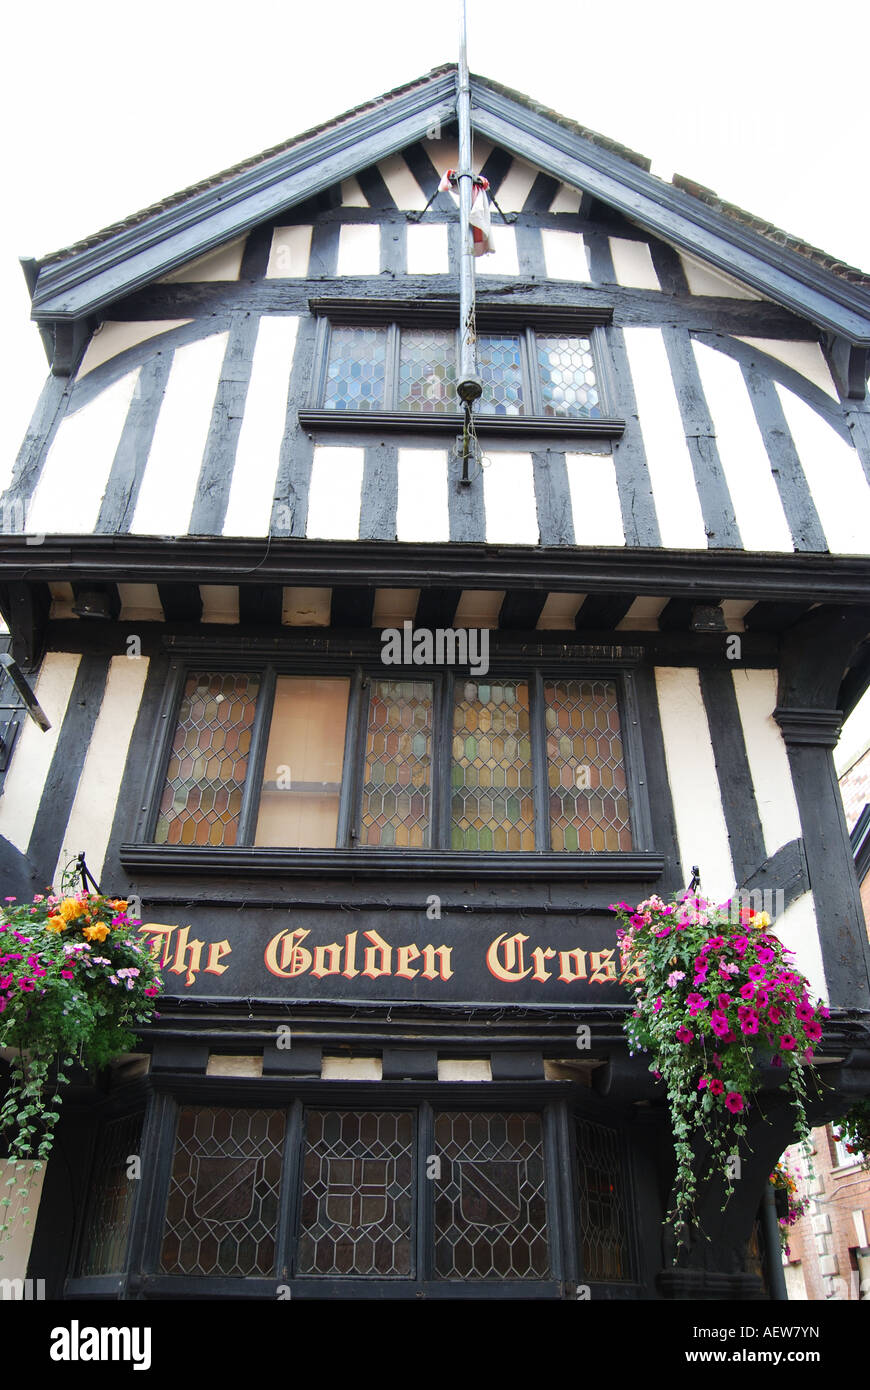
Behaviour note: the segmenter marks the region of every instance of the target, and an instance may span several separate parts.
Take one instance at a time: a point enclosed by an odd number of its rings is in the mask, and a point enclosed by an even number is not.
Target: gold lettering
[[[395,973],[398,978],[413,979],[420,971],[416,968],[410,968],[410,960],[418,958],[421,954],[414,944],[397,948],[398,965]]]
[[[375,979],[381,976],[391,974],[392,964],[392,949],[380,935],[377,931],[365,931],[364,936],[373,944],[365,949],[364,957],[365,967],[362,973],[364,977]],[[376,965],[375,959],[378,953],[382,964]]]
[[[428,943],[423,949],[424,967],[421,973],[423,978],[430,980],[438,978],[444,982],[453,976],[451,965],[452,948],[441,945],[437,949]],[[439,957],[439,963],[437,972],[435,966],[435,956]]]
[[[285,929],[278,933],[267,945],[264,957],[266,966],[273,975],[284,977],[295,977],[304,973],[310,968],[312,961],[311,952],[299,944],[310,932],[306,929],[299,928],[291,933]],[[280,945],[280,960],[278,953]]]
[[[189,940],[190,927],[179,928],[174,958],[168,970],[179,975],[186,973],[185,987],[188,988],[194,983],[196,975],[200,969],[201,957],[204,943],[197,939]],[[188,964],[185,960],[188,954],[190,958]]]
[[[139,927],[139,933],[153,938],[149,948],[153,957],[156,961],[159,955],[161,967],[166,968],[169,959],[170,947],[172,933],[177,929],[175,925],[149,924],[144,924]],[[163,942],[161,952],[161,937]]]
[[[586,951],[577,948],[571,950],[559,952],[560,969],[559,980],[565,982],[572,982],[587,979],[586,958]]]
[[[360,972],[355,968],[357,932],[353,931],[346,936],[345,951],[345,968],[342,973],[345,978],[353,978]]]
[[[530,938],[519,932],[508,938],[504,932],[492,942],[488,950],[486,958],[487,967],[496,978],[505,982],[515,982],[524,978],[531,972],[531,967],[524,968],[523,944]],[[502,942],[504,942],[504,964],[500,961],[499,952]]]
[[[222,957],[231,953],[231,948],[227,939],[220,942],[214,942],[209,945],[205,973],[220,975],[228,969],[227,965],[219,964]]]
[[[594,951],[590,953],[590,962],[592,966],[592,973],[590,977],[590,983],[609,983],[617,980],[617,972],[613,949],[604,949],[600,951]]]
[[[545,961],[554,957],[556,953],[553,949],[536,947],[532,952],[532,956],[535,963],[534,971],[532,977],[534,980],[543,982],[551,978],[551,972],[545,969]]]
[[[328,975],[340,973],[342,948],[338,943],[332,943],[326,946],[316,946],[314,952],[314,964],[311,970],[311,974],[318,979]],[[329,956],[329,965],[325,964],[327,952]]]

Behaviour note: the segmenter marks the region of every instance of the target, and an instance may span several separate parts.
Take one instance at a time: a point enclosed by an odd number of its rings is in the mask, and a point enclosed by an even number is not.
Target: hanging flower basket
[[[790,1230],[809,1209],[812,1200],[807,1196],[801,1196],[798,1187],[798,1180],[803,1176],[799,1170],[793,1170],[787,1161],[780,1160],[768,1179],[773,1189],[782,1251],[788,1258],[790,1254],[789,1237]],[[784,1158],[788,1161],[789,1155],[787,1150]]]
[[[870,1098],[854,1102],[843,1118],[836,1123],[835,1141],[842,1143],[847,1153],[866,1171],[870,1171]]]
[[[747,1133],[747,1119],[764,1084],[777,1077],[790,1092],[799,1139],[809,1135],[806,1108],[808,1075],[829,1009],[811,1001],[809,983],[786,959],[791,954],[771,932],[769,916],[728,902],[717,906],[686,892],[667,904],[655,895],[632,910],[627,903],[611,906],[625,926],[618,930],[624,962],[643,981],[637,986],[635,1008],[624,1026],[632,1054],[645,1051],[653,1057],[649,1068],[666,1087],[673,1129],[677,1168],[672,1207],[665,1222],[673,1225],[679,1245],[688,1242],[690,1229],[698,1229],[695,1210],[698,1185],[720,1175],[725,1184],[726,1202],[733,1191],[736,1157]],[[698,1162],[706,1141],[707,1160]]]
[[[102,1068],[117,1055],[134,1048],[136,1028],[152,1019],[162,986],[154,960],[138,939],[137,922],[128,918],[126,901],[82,891],[72,896],[37,895],[31,903],[18,905],[8,897],[0,914],[0,1048],[11,1051],[9,1084],[0,1106],[0,1128],[16,1167],[5,1188],[18,1186],[17,1196],[26,1197],[29,1179],[50,1156],[64,1086],[69,1080],[69,1068],[78,1063],[87,1068]],[[9,1234],[11,1197],[6,1192],[0,1201],[0,1238]]]

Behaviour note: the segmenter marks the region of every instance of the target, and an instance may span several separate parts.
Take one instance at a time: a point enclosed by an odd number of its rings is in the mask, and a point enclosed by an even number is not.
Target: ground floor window
[[[327,1104],[316,1097],[259,1105],[157,1097],[144,1139],[141,1114],[104,1122],[98,1134],[88,1208],[67,1293],[82,1293],[93,1280],[122,1274],[147,1296],[168,1297],[174,1290],[226,1296],[235,1286],[241,1295],[275,1297],[278,1287],[308,1288],[314,1297],[379,1282],[384,1288],[479,1288],[481,1295],[509,1284],[538,1296],[569,1296],[574,1283],[625,1285],[638,1282],[630,1166],[624,1132],[543,1100],[500,1106],[437,1096],[385,1104],[373,1096],[358,1103]],[[154,1177],[142,1184],[129,1181],[130,1162],[151,1143],[145,1166]]]

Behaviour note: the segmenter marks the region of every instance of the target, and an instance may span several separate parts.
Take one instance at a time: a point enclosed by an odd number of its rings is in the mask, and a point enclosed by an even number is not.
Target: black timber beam
[[[335,628],[368,628],[372,626],[375,597],[375,588],[352,585],[334,587],[332,591],[331,610],[331,626]]]
[[[628,594],[597,594],[586,597],[575,617],[575,628],[586,630],[603,630],[616,627],[629,610],[634,600],[634,595]]]
[[[863,400],[867,391],[867,382],[870,375],[870,350],[865,346],[856,346],[843,337],[830,333],[825,335],[825,346],[828,362],[836,385],[841,395],[847,399]]]
[[[751,631],[783,632],[810,612],[811,604],[769,601],[758,601],[744,616],[743,620],[745,629]]]
[[[41,546],[28,545],[24,536],[0,533],[0,565],[7,583],[77,581],[241,585],[248,582],[255,566],[261,583],[318,587],[354,585],[377,588],[443,588],[504,590],[537,588],[590,595],[693,597],[698,605],[721,597],[775,602],[857,604],[870,603],[870,557],[811,554],[665,550],[657,547],[491,546],[478,542],[404,544],[393,541],[325,541],[273,536],[266,553],[260,538],[180,537],[167,541],[128,533],[108,535],[47,535]]]
[[[415,626],[431,630],[452,627],[455,613],[461,597],[461,588],[436,587],[421,590],[415,617]]]
[[[498,627],[502,629],[531,630],[535,628],[547,599],[547,591],[510,590],[506,593],[499,612]]]
[[[279,585],[239,585],[239,623],[248,626],[280,626],[282,620],[283,598],[283,588]]]
[[[844,719],[848,717],[870,685],[870,642],[865,642],[859,647],[841,683],[836,702],[836,707],[843,712]]]
[[[39,664],[45,647],[45,641],[51,606],[51,596],[48,582],[29,583],[21,581],[12,581],[0,585],[0,609],[11,636],[11,655],[23,670],[30,670]]]
[[[178,582],[158,583],[158,591],[166,622],[197,622],[201,620],[203,604],[198,584]]]

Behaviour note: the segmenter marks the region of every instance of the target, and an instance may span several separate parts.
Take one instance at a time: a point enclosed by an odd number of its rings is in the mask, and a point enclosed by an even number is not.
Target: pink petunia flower
[[[758,1033],[759,1021],[757,1015],[751,1012],[748,1012],[740,1021],[741,1028],[744,1034],[752,1035]]]
[[[820,1023],[813,1021],[807,1021],[802,1024],[803,1030],[807,1038],[811,1041],[816,1042],[820,1040],[822,1035],[822,1029]]]
[[[723,1082],[717,1078],[713,1078],[709,1084],[709,1089],[712,1094],[717,1096],[723,1094],[725,1089]]]
[[[712,1011],[710,1019],[711,1029],[717,1036],[722,1037],[730,1030],[726,1016],[722,1013],[717,1011]]]
[[[740,1113],[744,1108],[744,1101],[742,1095],[734,1090],[726,1094],[725,1103],[726,1108],[732,1113]]]
[[[724,1010],[732,1004],[732,998],[726,993],[720,993],[717,997],[716,1003],[719,1010]]]
[[[681,1025],[676,1031],[675,1036],[677,1041],[683,1044],[688,1044],[692,1042],[694,1038],[694,1032],[684,1025]]]
[[[804,1021],[809,1021],[814,1019],[815,1015],[814,1011],[806,996],[796,1005],[795,1012],[799,1020]]]
[[[796,1040],[793,1035],[789,1034],[780,1035],[780,1046],[782,1050],[789,1051],[794,1050],[796,1046]]]

